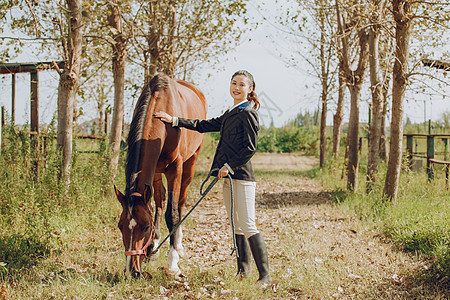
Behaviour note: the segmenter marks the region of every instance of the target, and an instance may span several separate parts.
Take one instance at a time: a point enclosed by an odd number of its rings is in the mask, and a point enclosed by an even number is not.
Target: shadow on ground
[[[298,192],[267,193],[257,194],[256,197],[256,203],[258,207],[263,208],[276,208],[288,206],[292,206],[301,205],[305,206],[312,205],[328,204],[332,202],[331,193],[325,192],[300,191]]]

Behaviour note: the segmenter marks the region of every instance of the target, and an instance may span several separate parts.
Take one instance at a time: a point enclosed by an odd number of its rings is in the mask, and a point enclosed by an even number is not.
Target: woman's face
[[[249,79],[244,75],[237,75],[232,78],[230,86],[230,93],[231,97],[235,100],[235,103],[243,101],[247,99],[248,94],[252,91],[252,87],[250,85]]]

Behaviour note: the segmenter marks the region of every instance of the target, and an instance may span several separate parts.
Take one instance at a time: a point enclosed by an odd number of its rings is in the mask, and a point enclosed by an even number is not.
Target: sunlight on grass
[[[449,200],[450,192],[446,187],[445,176],[442,172],[436,172],[434,180],[429,184],[425,171],[415,172],[403,170],[401,175],[397,203],[384,202],[381,194],[384,183],[381,179],[377,181],[375,192],[366,195],[362,190],[354,194],[342,193],[345,179],[339,179],[336,175],[341,172],[336,168],[330,167],[317,175],[326,187],[335,193],[336,201],[341,202],[342,206],[355,211],[360,218],[367,222],[372,223],[374,227],[381,230],[399,244],[403,249],[429,257],[434,262],[432,266],[439,277],[450,275],[449,253],[450,243],[450,204]],[[382,165],[378,178],[382,179],[387,167]],[[363,190],[364,184],[364,177],[360,175],[360,189]]]
[[[33,183],[29,169],[29,154],[24,145],[9,146],[0,157],[0,214],[0,287],[10,299],[145,299],[385,299],[390,298],[407,299],[408,295],[422,295],[430,299],[442,297],[440,293],[417,285],[412,293],[407,284],[422,267],[421,262],[398,250],[399,247],[417,255],[430,258],[434,274],[447,274],[449,263],[449,196],[441,173],[436,173],[436,180],[428,184],[425,174],[403,172],[398,202],[392,205],[381,200],[382,181],[378,181],[374,192],[368,195],[362,192],[350,194],[346,191],[341,164],[331,164],[325,168],[301,171],[284,169],[274,170],[257,169],[257,223],[267,242],[272,277],[276,282],[273,289],[261,290],[255,286],[258,274],[254,264],[251,278],[237,280],[235,256],[231,256],[231,231],[226,219],[221,196],[222,183],[217,185],[183,226],[188,255],[180,261],[183,277],[174,277],[167,273],[167,244],[161,248],[160,254],[145,261],[143,268],[152,278],[131,279],[124,275],[125,259],[122,238],[117,226],[121,206],[113,194],[111,177],[105,163],[107,152],[79,154],[73,168],[72,185],[67,192],[59,183],[56,166],[59,159],[55,152],[49,151],[46,168],[40,170],[38,183]],[[189,189],[185,214],[199,197],[199,189],[208,172],[214,147],[214,140],[207,140],[199,162],[199,168]],[[125,186],[123,168],[114,183],[122,190]],[[88,145],[87,150],[98,149],[100,145]],[[161,231],[164,238],[168,232],[164,224]],[[360,186],[364,187],[364,179],[361,173]],[[85,147],[84,142],[77,144],[78,149]]]

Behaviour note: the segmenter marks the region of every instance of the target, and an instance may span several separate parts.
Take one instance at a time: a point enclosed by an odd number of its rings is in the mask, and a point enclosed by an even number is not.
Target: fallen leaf
[[[289,291],[289,293],[296,295],[299,295],[303,293],[303,290],[299,288],[290,288]]]
[[[222,288],[220,292],[220,296],[225,296],[231,294],[231,290],[229,289]]]
[[[160,285],[159,291],[160,289],[160,295],[165,295],[167,292],[168,291],[165,287],[161,286]]]
[[[398,274],[393,274],[391,278],[393,279],[394,283],[399,284],[401,284],[403,280],[402,279]]]
[[[351,279],[361,279],[362,277],[361,276],[350,273],[347,277]]]
[[[273,292],[273,293],[277,293],[277,292],[279,288],[279,282],[277,280],[273,280],[272,283],[271,288]]]

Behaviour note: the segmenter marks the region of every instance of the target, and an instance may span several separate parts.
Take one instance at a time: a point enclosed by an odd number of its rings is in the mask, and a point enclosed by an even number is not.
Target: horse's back
[[[204,94],[194,85],[188,82],[182,80],[178,80],[174,79],[174,84],[177,91],[177,95],[174,95],[174,106],[179,106],[173,109],[175,110],[179,110],[177,116],[185,118],[194,119],[206,119],[206,100]]]

